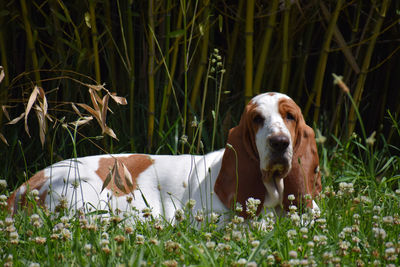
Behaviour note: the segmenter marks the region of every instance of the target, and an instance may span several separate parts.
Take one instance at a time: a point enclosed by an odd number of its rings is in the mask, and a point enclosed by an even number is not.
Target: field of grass
[[[0,265],[9,266],[291,266],[400,266],[400,173],[399,80],[398,33],[400,1],[352,1],[334,0],[324,1],[254,0],[224,1],[172,0],[156,1],[64,1],[60,0],[38,1],[0,1],[0,214]],[[66,210],[52,215],[35,204],[35,195],[30,196],[32,210],[11,217],[7,210],[7,199],[12,190],[38,170],[61,159],[104,153],[136,152],[158,154],[200,153],[224,147],[228,129],[239,121],[243,105],[253,96],[266,90],[285,92],[301,107],[307,122],[316,129],[323,189],[317,200],[321,213],[313,214],[293,205],[287,216],[279,217],[272,213],[244,220],[232,212],[229,222],[220,222],[217,213],[210,217],[191,213],[190,202],[185,210],[178,210],[174,223],[150,216],[144,221],[137,221],[133,215],[105,214],[103,210],[93,214],[69,214]]]
[[[375,152],[376,143],[373,136],[365,141],[354,134],[347,143],[337,143],[335,147],[325,148],[323,136],[317,136],[320,150],[323,191],[316,201],[321,209],[319,215],[309,212],[299,213],[297,207],[292,206],[287,216],[279,217],[272,213],[246,220],[232,213],[231,220],[225,223],[218,223],[218,215],[207,217],[200,213],[192,214],[191,207],[192,203],[188,203],[185,210],[177,210],[174,224],[159,218],[148,217],[145,221],[136,221],[134,216],[87,214],[68,215],[67,211],[51,214],[36,206],[34,194],[30,196],[33,205],[30,213],[22,212],[12,217],[8,214],[6,205],[7,192],[4,179],[1,181],[0,214],[0,263],[4,266],[179,266],[187,265],[210,266],[265,266],[269,265],[288,266],[381,266],[398,266],[400,262],[400,220],[399,157],[390,155],[388,145]]]

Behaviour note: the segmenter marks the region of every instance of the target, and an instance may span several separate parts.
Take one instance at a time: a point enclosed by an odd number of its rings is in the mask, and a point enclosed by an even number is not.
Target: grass
[[[11,218],[6,209],[6,196],[10,193],[6,190],[5,181],[1,181],[0,214],[0,263],[5,266],[41,266],[70,265],[85,266],[89,265],[104,266],[179,266],[188,265],[211,266],[265,266],[269,265],[288,266],[311,265],[320,266],[384,266],[395,266],[399,264],[400,240],[400,196],[398,168],[399,156],[391,156],[389,147],[384,145],[381,150],[373,149],[377,144],[370,141],[368,150],[359,136],[353,135],[346,143],[340,143],[338,139],[335,147],[326,147],[320,138],[321,169],[323,173],[323,191],[316,201],[321,209],[320,214],[313,215],[309,213],[299,214],[294,206],[286,217],[276,217],[272,212],[246,221],[232,213],[230,222],[219,224],[217,216],[206,218],[201,214],[192,214],[191,207],[192,203],[188,203],[185,210],[176,212],[176,223],[171,223],[162,219],[149,217],[144,221],[136,220],[134,215],[123,216],[118,214],[105,215],[81,213],[71,217],[66,210],[54,214],[50,214],[34,204],[35,195],[30,195],[32,206],[30,213],[20,212]]]

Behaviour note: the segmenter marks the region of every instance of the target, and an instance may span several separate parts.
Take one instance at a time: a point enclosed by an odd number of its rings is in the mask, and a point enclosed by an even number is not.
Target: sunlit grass
[[[29,212],[21,212],[12,217],[8,214],[6,200],[9,193],[5,188],[5,181],[1,181],[0,249],[1,263],[5,266],[54,266],[58,264],[66,265],[137,266],[178,266],[189,265],[212,266],[265,266],[269,265],[288,266],[336,266],[395,266],[399,264],[398,255],[400,251],[400,191],[398,187],[398,176],[390,171],[398,162],[398,157],[394,157],[381,178],[371,176],[368,166],[359,160],[363,155],[358,152],[358,137],[353,137],[348,143],[339,145],[334,149],[328,149],[321,145],[323,151],[328,157],[321,156],[321,167],[323,174],[324,189],[317,200],[321,210],[319,214],[308,212],[300,214],[296,206],[292,206],[286,217],[277,217],[272,213],[246,220],[233,213],[228,222],[217,222],[221,219],[215,214],[209,218],[200,212],[192,212],[193,202],[187,204],[185,210],[177,210],[174,222],[170,222],[149,216],[144,220],[137,220],[134,214],[145,214],[149,210],[137,211],[127,215],[119,214],[101,215],[79,213],[73,216],[68,215],[67,210],[53,215],[34,205],[35,194],[31,196],[33,204]],[[380,160],[391,160],[385,151],[379,151]]]

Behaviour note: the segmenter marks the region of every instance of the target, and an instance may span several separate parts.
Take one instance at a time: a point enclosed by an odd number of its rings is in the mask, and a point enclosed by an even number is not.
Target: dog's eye
[[[319,173],[320,169],[320,167],[318,166],[314,169],[314,173]]]
[[[288,112],[286,115],[286,119],[289,120],[295,120],[295,118],[292,114]]]
[[[264,119],[261,115],[257,115],[253,118],[253,122],[256,124],[262,124],[264,123]]]

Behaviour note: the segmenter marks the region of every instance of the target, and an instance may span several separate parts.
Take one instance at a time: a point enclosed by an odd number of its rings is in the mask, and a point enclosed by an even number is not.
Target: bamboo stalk
[[[162,132],[164,128],[165,120],[166,117],[169,104],[169,100],[172,92],[172,88],[173,80],[177,64],[179,48],[179,42],[181,39],[181,37],[177,37],[174,42],[172,51],[173,51],[172,55],[170,71],[170,77],[168,80],[168,85],[166,89],[163,93],[163,98],[161,107],[160,116],[159,131]],[[183,13],[183,11],[180,7],[176,29],[180,29],[182,25]]]
[[[154,37],[153,33],[148,35],[149,41],[149,51],[148,74],[149,97],[148,108],[148,120],[147,143],[147,148],[150,153],[152,146],[152,142],[154,130],[155,108],[155,99],[154,76],[154,64],[155,50]],[[154,0],[149,0],[148,5],[148,12],[149,28],[150,28],[149,32],[154,32]]]
[[[227,58],[225,66],[226,68],[226,77],[223,82],[223,86],[224,90],[228,90],[229,83],[228,85],[228,83],[231,79],[230,80],[232,69],[234,56],[235,56],[237,52],[236,50],[236,46],[238,39],[240,27],[242,24],[241,16],[243,9],[244,4],[244,0],[239,0],[233,31],[230,39],[229,37],[226,39],[230,40],[227,45],[228,45],[228,49]],[[227,33],[228,35],[228,31],[226,31]]]
[[[37,85],[41,87],[41,81],[39,69],[38,60],[35,48],[35,41],[33,37],[27,8],[26,1],[24,0],[20,0],[21,5],[22,17],[25,29],[26,36],[27,40],[28,53],[31,54],[32,60],[32,67],[34,71],[35,78]]]
[[[90,0],[89,3],[89,12],[91,29],[92,37],[92,45],[94,62],[95,74],[96,81],[99,85],[101,83],[100,64],[98,46],[98,33],[96,25],[96,15],[95,11],[96,7],[96,0]]]
[[[273,0],[270,9],[270,15],[268,20],[266,29],[264,35],[263,44],[260,55],[258,61],[255,79],[254,82],[254,90],[255,94],[259,94],[263,77],[265,72],[265,65],[269,50],[272,38],[272,34],[276,23],[276,17],[278,12],[278,8],[279,0]]]
[[[289,53],[288,49],[289,35],[289,26],[290,12],[291,4],[289,0],[285,0],[285,9],[283,17],[282,49],[282,64],[281,79],[280,88],[281,92],[286,93],[287,93],[288,82],[289,74]]]
[[[209,25],[203,25],[204,31],[204,33],[202,37],[202,42],[200,56],[200,63],[197,70],[192,91],[191,98],[190,102],[192,110],[195,111],[196,109],[196,105],[197,101],[199,98],[199,94],[201,82],[202,81],[204,77],[204,73],[207,63],[208,53],[209,35],[210,31],[209,29]],[[204,1],[204,9],[205,9],[203,14],[204,18],[203,21],[208,21],[209,13],[209,3],[208,1]]]
[[[386,16],[387,9],[390,3],[390,0],[383,0],[381,8],[379,12],[379,16],[376,20],[376,23],[373,30],[373,34],[368,46],[367,51],[364,57],[364,59],[359,77],[357,81],[356,88],[354,94],[355,106],[351,106],[348,118],[348,129],[347,136],[350,136],[354,130],[356,122],[356,108],[358,108],[360,103],[367,75],[377,38],[380,32],[384,19]]]
[[[130,137],[129,139],[130,143],[131,151],[135,151],[134,136],[134,127],[135,123],[134,118],[134,110],[135,104],[134,106],[135,86],[135,52],[134,54],[135,49],[133,21],[133,12],[132,14],[133,6],[133,0],[131,3],[127,3],[127,40],[124,44],[126,55],[126,60],[128,69],[129,81],[129,127]],[[122,15],[121,9],[120,7],[119,0],[117,0],[117,5],[120,18]],[[123,36],[125,35],[122,21],[120,22]]]
[[[245,61],[245,95],[244,93],[245,99],[245,103],[246,105],[253,95],[253,88],[252,84],[253,80],[253,46],[254,24],[254,12],[255,4],[254,0],[247,0],[246,12],[245,33],[246,56]]]
[[[115,56],[115,52],[113,44],[113,42],[109,41],[106,48],[107,49],[108,61],[109,66],[108,67],[108,71],[111,82],[112,88],[118,88],[117,83],[117,79],[116,72],[118,71],[116,67]],[[107,25],[109,36],[110,34],[110,39],[113,39],[112,32],[113,34],[113,30],[111,16],[111,7],[110,2],[111,1],[107,0],[102,3],[104,3],[105,17],[105,24]]]
[[[322,48],[321,54],[317,65],[315,77],[312,92],[312,97],[309,97],[305,110],[305,114],[307,114],[311,105],[314,95],[316,95],[315,99],[314,122],[317,122],[319,116],[320,104],[321,102],[322,88],[325,72],[331,42],[334,31],[334,27],[336,24],[343,2],[343,0],[337,0],[335,9],[333,13],[326,32],[324,38],[324,42]]]

